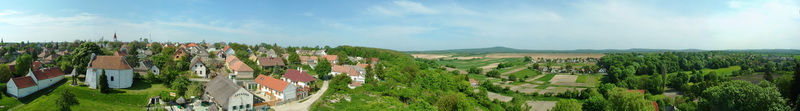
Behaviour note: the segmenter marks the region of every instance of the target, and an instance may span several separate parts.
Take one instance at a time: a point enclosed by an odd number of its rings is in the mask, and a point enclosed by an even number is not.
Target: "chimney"
[[[90,62],[89,60],[88,66],[92,67],[91,66],[91,65],[96,56],[95,52],[94,54],[93,52],[90,57]]]

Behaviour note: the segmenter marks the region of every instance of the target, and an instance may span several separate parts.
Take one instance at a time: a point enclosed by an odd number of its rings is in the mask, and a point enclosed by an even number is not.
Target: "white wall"
[[[234,71],[234,75],[236,75],[236,78],[253,78],[253,73],[255,72],[246,72]]]
[[[109,85],[109,88],[127,88],[131,86],[133,81],[133,71],[132,69],[129,69],[125,70],[106,70],[106,74]],[[99,74],[102,73],[102,69],[87,68],[87,70],[85,84],[89,85],[90,88],[97,89],[97,83],[99,78]],[[114,80],[112,82],[112,76]]]
[[[207,75],[207,70],[206,72],[207,68],[206,69],[205,65],[201,64],[197,63],[199,64],[195,64],[193,65],[191,70],[196,74],[201,77],[206,77]]]
[[[296,98],[296,90],[297,88],[293,85],[287,85],[287,88],[285,88],[282,97],[283,95],[284,101],[294,99]]]
[[[233,111],[233,107],[237,107],[237,111],[240,110],[245,111],[241,109],[252,109],[253,107],[253,100],[254,96],[246,90],[243,88],[238,88],[238,89],[235,94],[230,96],[232,97],[229,97],[227,109]],[[251,107],[247,108],[248,104]],[[240,106],[245,107],[243,108],[239,108]]]
[[[13,82],[13,79],[12,79],[6,84],[7,88],[7,93],[14,96],[18,98],[24,97],[33,93],[39,90],[37,86],[33,86],[21,89],[18,89],[17,85]]]

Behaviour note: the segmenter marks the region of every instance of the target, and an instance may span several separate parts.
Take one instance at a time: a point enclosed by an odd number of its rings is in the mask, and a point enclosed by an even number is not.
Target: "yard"
[[[66,82],[61,82],[62,84],[52,91],[70,90],[75,95],[79,102],[77,106],[72,106],[72,110],[82,111],[87,110],[111,110],[115,111],[132,110],[145,110],[144,106],[146,105],[149,97],[161,95],[162,91],[173,91],[161,84],[151,84],[136,81],[131,88],[125,89],[117,89],[108,94],[102,94],[97,90],[89,88],[85,86],[71,86]],[[15,108],[14,110],[22,110],[45,111],[57,110],[54,103],[53,103],[58,95],[44,94],[34,100],[20,107]],[[65,81],[71,79],[65,78]],[[3,97],[4,101],[7,98]]]
[[[514,75],[518,77],[527,77],[525,76],[532,78],[541,74],[542,73],[538,71],[534,71],[529,69],[522,69],[524,70],[520,70],[520,71],[509,74],[507,75],[509,76]]]

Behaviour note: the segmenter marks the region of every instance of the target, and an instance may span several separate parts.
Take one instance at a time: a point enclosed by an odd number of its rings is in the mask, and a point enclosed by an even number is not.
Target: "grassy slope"
[[[548,75],[544,75],[543,77],[536,79],[536,81],[549,81],[557,74],[546,74]]]
[[[116,111],[139,110],[145,110],[143,106],[146,105],[148,97],[157,96],[163,91],[170,91],[172,90],[160,84],[151,84],[136,82],[131,88],[125,89],[119,89],[108,94],[102,94],[97,90],[82,86],[71,86],[67,84],[63,84],[53,91],[70,90],[74,95],[75,93],[80,105],[72,106],[71,109],[79,111],[88,110],[112,110]],[[46,94],[15,110],[30,110],[34,111],[57,110],[53,102],[56,98],[57,95],[52,95]]]
[[[0,108],[0,110],[10,110],[8,109],[16,106],[22,104],[22,102],[21,102],[15,98],[11,97],[5,95],[5,92],[3,92],[0,95],[3,98],[0,98],[0,106],[5,106],[2,108]],[[5,83],[0,83],[0,87],[5,88]]]
[[[711,69],[705,68],[707,69],[701,69],[701,71],[705,74],[707,74],[712,71],[716,71],[719,74],[725,75],[729,76],[732,75],[732,72],[735,71],[741,70],[741,67],[739,66],[729,66],[731,67],[715,69]],[[691,71],[682,71],[685,73],[691,74]],[[673,72],[675,73],[668,73],[671,74],[677,74],[677,72]]]
[[[520,71],[509,74],[509,76],[512,75],[514,75],[518,77],[523,77],[527,76],[531,77],[531,78],[536,76],[542,73],[538,72],[528,69],[522,69],[524,70],[520,70]]]

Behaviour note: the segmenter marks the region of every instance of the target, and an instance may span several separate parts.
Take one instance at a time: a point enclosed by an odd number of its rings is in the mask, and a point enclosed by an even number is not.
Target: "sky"
[[[655,49],[702,49],[711,50],[734,49],[800,49],[800,0],[750,0],[746,1],[708,0],[503,0],[495,1],[473,0],[431,0],[423,1],[401,0],[321,0],[317,1],[289,0],[246,0],[224,1],[189,0],[145,0],[123,1],[71,0],[37,1],[20,0],[0,2],[0,37],[5,41],[27,41],[36,42],[111,39],[116,32],[120,41],[131,41],[146,38],[159,42],[235,42],[249,44],[267,43],[285,46],[329,46],[347,45],[373,47],[407,51],[477,48],[500,46],[522,49],[547,50],[648,48]]]

